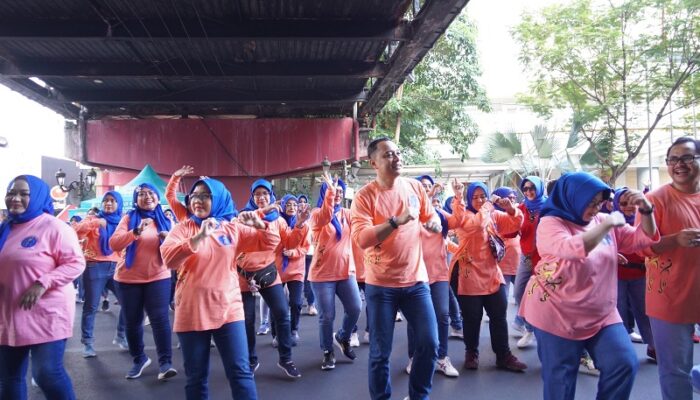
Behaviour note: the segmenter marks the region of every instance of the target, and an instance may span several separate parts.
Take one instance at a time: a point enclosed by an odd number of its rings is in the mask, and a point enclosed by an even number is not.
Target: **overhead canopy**
[[[2,0],[0,4],[0,83],[9,87],[69,118],[101,119],[114,117],[185,116],[229,115],[238,118],[269,117],[352,117],[355,106],[359,116],[371,116],[379,111],[469,0],[233,0]]]

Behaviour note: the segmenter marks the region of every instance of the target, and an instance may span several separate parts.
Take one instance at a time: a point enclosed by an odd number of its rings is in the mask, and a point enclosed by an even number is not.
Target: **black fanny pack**
[[[255,292],[261,289],[264,289],[272,285],[276,279],[277,275],[277,270],[274,263],[272,263],[267,266],[257,271],[250,272],[245,270],[239,266],[237,266],[238,273],[246,280],[251,291]]]

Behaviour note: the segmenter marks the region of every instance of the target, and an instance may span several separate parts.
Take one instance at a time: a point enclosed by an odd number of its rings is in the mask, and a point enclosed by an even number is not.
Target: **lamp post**
[[[324,156],[324,158],[321,164],[322,168],[324,174],[328,174],[330,171],[331,166],[331,162],[329,161],[328,156]]]
[[[66,187],[66,174],[63,170],[59,168],[55,175],[58,185],[62,191],[67,193],[71,192],[75,192],[82,201],[86,195],[91,192],[94,187],[97,175],[97,171],[93,168],[84,175],[82,170],[79,174],[79,180],[70,182]]]

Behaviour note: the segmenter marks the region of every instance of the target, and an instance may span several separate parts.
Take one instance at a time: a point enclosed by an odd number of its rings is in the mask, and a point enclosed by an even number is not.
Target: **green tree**
[[[476,28],[467,18],[464,10],[455,20],[424,59],[413,71],[413,75],[387,104],[376,119],[376,129],[372,136],[398,137],[407,162],[417,164],[435,163],[438,157],[437,153],[427,148],[425,144],[428,134],[435,134],[441,142],[450,144],[453,150],[464,159],[468,156],[468,148],[478,136],[478,128],[466,112],[466,107],[473,106],[482,111],[489,111],[490,107],[485,91],[476,80],[481,74],[476,47]]]
[[[530,92],[519,98],[540,115],[548,118],[556,109],[572,109],[574,116],[572,123],[578,127],[579,138],[591,145],[581,162],[594,162],[604,169],[609,182],[614,182],[640,152],[661,119],[673,111],[686,108],[699,101],[697,72],[700,59],[700,0],[635,0],[613,1],[575,0],[568,4],[550,6],[535,14],[525,14],[512,33],[521,46],[520,60],[531,75]],[[647,108],[649,104],[651,119],[647,128]]]

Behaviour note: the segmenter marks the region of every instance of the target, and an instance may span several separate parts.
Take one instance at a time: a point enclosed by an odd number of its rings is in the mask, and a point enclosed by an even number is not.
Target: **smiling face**
[[[342,204],[343,198],[344,200],[344,192],[342,187],[338,185],[336,189],[336,191],[333,204],[336,205]]]
[[[372,154],[370,161],[370,165],[377,171],[378,176],[384,178],[397,177],[400,175],[402,168],[401,153],[397,145],[391,141],[388,140],[378,143],[377,148]]]
[[[27,181],[23,179],[16,179],[11,185],[5,196],[5,204],[10,214],[20,214],[25,212],[29,205],[31,192]]]
[[[144,187],[139,190],[137,196],[137,204],[139,208],[143,210],[150,211],[154,210],[158,204],[159,200],[157,194],[150,189]]]
[[[191,213],[202,220],[210,216],[212,203],[211,197],[211,193],[207,185],[203,183],[198,183],[193,191],[189,196],[189,204]]]
[[[479,188],[478,188],[476,189],[475,189],[472,195],[471,202],[472,206],[475,210],[479,211],[484,204],[486,203],[487,199],[486,195],[483,189]]]
[[[288,216],[293,216],[297,214],[298,206],[297,202],[291,199],[289,200],[288,200],[285,206],[285,214],[290,215]]]
[[[631,216],[635,215],[636,211],[636,206],[630,202],[625,198],[627,196],[623,196],[620,200],[618,204],[619,204],[619,208],[622,213],[627,216]]]
[[[433,184],[427,179],[421,179],[420,181],[422,186],[426,193],[430,193],[431,189],[432,191]]]
[[[687,158],[689,159],[697,154],[697,150],[693,142],[687,142],[672,146],[668,153],[667,160],[675,160],[675,165],[667,163],[668,172],[674,184],[682,186],[689,185],[697,185],[700,178],[700,159],[694,159],[687,163],[678,160],[682,158]]]
[[[262,187],[257,187],[253,193],[254,201],[258,208],[262,208],[267,207],[270,203],[270,192],[266,188]]]
[[[533,201],[535,200],[536,196],[536,189],[535,185],[531,182],[529,181],[525,181],[525,182],[522,186],[522,190],[524,195],[528,200]]]
[[[109,214],[114,213],[117,209],[118,205],[117,201],[114,197],[110,195],[106,195],[103,199],[102,204],[102,209],[105,213]]]

